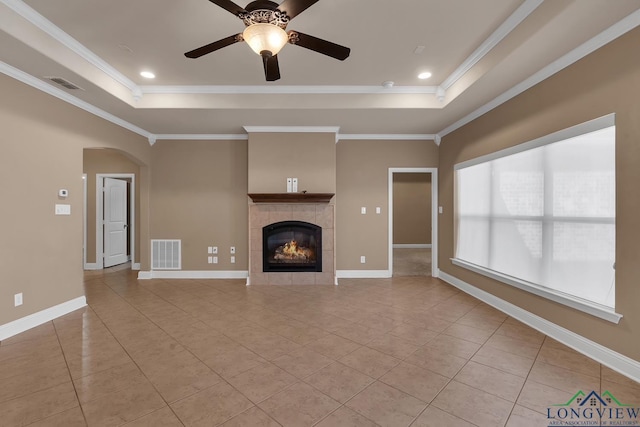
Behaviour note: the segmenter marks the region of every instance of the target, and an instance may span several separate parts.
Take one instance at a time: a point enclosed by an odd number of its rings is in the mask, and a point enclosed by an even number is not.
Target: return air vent
[[[45,76],[45,78],[59,85],[71,90],[85,90],[80,87],[74,84],[63,78],[59,77],[49,76]]]
[[[181,240],[155,240],[151,239],[151,255],[152,261],[151,270],[181,270]]]

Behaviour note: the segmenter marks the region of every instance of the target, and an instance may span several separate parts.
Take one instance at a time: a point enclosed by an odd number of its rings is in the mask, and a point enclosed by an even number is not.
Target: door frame
[[[104,233],[104,201],[103,203],[104,178],[125,179],[131,179],[130,190],[130,196],[128,202],[130,213],[129,235],[131,260],[130,260],[131,270],[140,269],[135,262],[135,224],[136,220],[135,211],[135,174],[129,173],[106,173],[104,174],[96,174],[96,265],[97,269],[104,269],[104,263],[103,239]]]
[[[432,233],[432,268],[431,275],[435,278],[439,276],[439,271],[437,263],[438,257],[438,199],[438,168],[389,168],[388,175],[388,199],[389,203],[388,210],[388,221],[389,219],[388,230],[389,234],[388,239],[388,256],[389,276],[393,277],[393,177],[395,173],[427,173],[431,174],[431,205],[432,217],[431,221]]]
[[[83,264],[83,269],[88,271],[89,267],[86,260],[87,258],[87,186],[87,174],[83,173],[82,177],[83,187],[83,259],[82,257]]]

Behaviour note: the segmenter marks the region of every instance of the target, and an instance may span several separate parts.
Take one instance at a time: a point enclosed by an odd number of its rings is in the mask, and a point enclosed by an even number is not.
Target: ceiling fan
[[[253,50],[262,57],[266,81],[277,81],[280,77],[277,54],[286,43],[297,45],[340,60],[344,60],[350,55],[350,49],[346,47],[296,31],[285,31],[289,21],[320,0],[285,0],[279,5],[273,1],[265,0],[258,0],[250,2],[244,9],[230,0],[208,0],[235,15],[243,21],[246,27],[242,33],[230,36],[185,53],[187,58],[197,58],[238,42],[246,41]]]

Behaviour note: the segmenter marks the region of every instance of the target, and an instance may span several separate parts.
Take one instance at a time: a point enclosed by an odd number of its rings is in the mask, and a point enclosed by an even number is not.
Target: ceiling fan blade
[[[228,11],[234,15],[237,16],[241,13],[246,13],[246,10],[233,2],[230,0],[208,0],[211,2],[215,4]]]
[[[345,47],[319,38],[295,31],[289,31],[289,43],[303,47],[331,57],[340,60],[344,60],[350,56],[350,48]]]
[[[243,41],[242,34],[237,34],[222,39],[206,45],[185,53],[185,56],[189,58],[198,58],[205,55],[230,45],[238,42]]]
[[[277,55],[272,56],[268,53],[264,53],[262,56],[265,75],[267,81],[275,81],[280,79],[280,75],[279,66]]]
[[[299,14],[320,0],[285,0],[276,8],[287,15],[291,19],[292,19]]]

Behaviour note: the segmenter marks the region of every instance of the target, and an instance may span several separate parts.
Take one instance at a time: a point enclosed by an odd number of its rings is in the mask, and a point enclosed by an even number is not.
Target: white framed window
[[[455,165],[455,240],[455,264],[617,323],[621,317],[615,311],[615,117],[611,114],[502,151]]]

